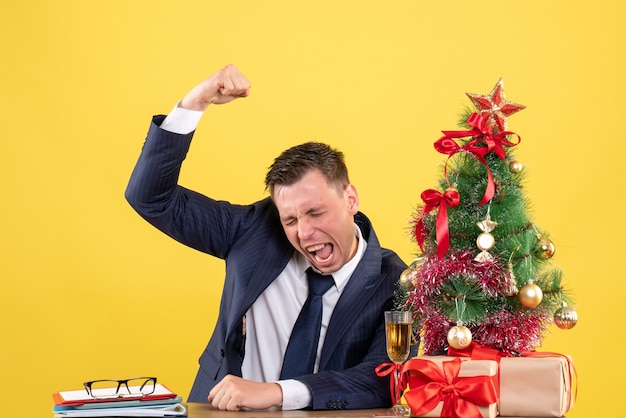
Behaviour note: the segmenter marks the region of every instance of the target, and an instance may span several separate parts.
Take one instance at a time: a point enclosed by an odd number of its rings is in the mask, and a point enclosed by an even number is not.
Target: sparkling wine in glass
[[[409,357],[412,332],[412,315],[410,311],[385,311],[386,344],[387,352],[389,358],[394,364],[399,365],[403,364]],[[390,412],[396,415],[404,415],[408,413],[408,409],[401,404],[400,378],[401,372],[399,367],[394,370],[394,395],[395,403]]]

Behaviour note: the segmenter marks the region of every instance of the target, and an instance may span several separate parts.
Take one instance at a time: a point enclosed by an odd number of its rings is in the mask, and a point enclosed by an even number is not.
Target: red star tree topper
[[[506,100],[504,91],[503,81],[501,77],[490,93],[486,95],[467,93],[466,94],[475,105],[479,114],[487,116],[487,125],[498,132],[503,132],[507,130],[507,117],[525,108],[525,106]]]

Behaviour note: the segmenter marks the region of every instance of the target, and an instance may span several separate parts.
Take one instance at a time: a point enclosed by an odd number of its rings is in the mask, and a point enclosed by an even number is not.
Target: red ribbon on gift
[[[510,355],[506,353],[496,349],[476,343],[475,341],[472,341],[468,347],[461,349],[456,349],[451,346],[448,349],[448,356],[461,357],[470,357],[475,360],[491,360],[498,361],[502,357],[509,357]]]
[[[438,251],[438,258],[441,259],[445,254],[450,246],[447,207],[456,207],[460,202],[460,197],[457,189],[449,189],[442,193],[433,189],[429,189],[422,192],[421,197],[424,203],[424,206],[416,224],[414,232],[418,244],[423,252],[423,245],[425,238],[423,228],[423,216],[438,207],[439,208],[436,221],[436,235]]]
[[[402,372],[403,365],[389,362],[383,363],[376,367],[375,371],[378,377],[383,377],[387,376],[399,370],[399,380],[397,383],[398,387],[395,386],[395,380],[393,376],[390,376],[390,391],[392,398],[393,405],[397,403],[399,397],[401,397],[406,387],[406,380],[405,376]]]
[[[443,361],[441,370],[433,361],[415,358],[407,361],[402,372],[408,374],[409,391],[404,395],[413,415],[422,415],[434,409],[439,403],[443,401],[441,417],[483,418],[477,405],[488,405],[498,401],[497,392],[492,377],[486,376],[458,377],[461,366],[461,361],[458,357],[451,361]]]
[[[495,186],[492,174],[485,157],[489,152],[493,151],[496,155],[502,159],[506,159],[506,153],[503,146],[511,147],[520,143],[521,139],[516,133],[510,131],[506,131],[495,134],[489,127],[487,123],[487,115],[481,115],[477,113],[472,113],[466,121],[473,129],[458,131],[442,131],[445,135],[438,140],[434,144],[435,149],[439,152],[448,155],[448,159],[458,152],[465,151],[472,155],[486,167],[488,180],[486,189],[479,205],[480,206],[492,199],[495,193]],[[475,138],[462,147],[458,145],[454,138],[474,137]],[[518,139],[516,143],[512,142],[507,139],[507,135],[515,135]],[[445,175],[447,179],[447,161],[444,170]]]
[[[479,344],[474,341],[472,341],[468,347],[461,349],[456,349],[451,346],[448,349],[448,356],[461,357],[469,357],[475,360],[492,360],[498,362],[498,370],[494,378],[494,383],[499,399],[500,391],[500,359],[503,357],[508,357],[508,354],[499,350]]]

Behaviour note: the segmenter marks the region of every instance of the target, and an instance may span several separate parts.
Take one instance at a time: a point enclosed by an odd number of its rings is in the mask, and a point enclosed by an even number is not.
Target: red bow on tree
[[[472,155],[486,167],[488,179],[487,187],[479,205],[480,206],[492,199],[495,193],[495,187],[492,174],[485,158],[488,153],[492,151],[499,157],[504,160],[507,156],[503,146],[511,147],[517,145],[521,140],[520,136],[510,131],[506,131],[495,134],[491,128],[487,125],[488,116],[476,113],[472,113],[467,122],[473,129],[460,131],[442,131],[445,135],[435,142],[434,146],[437,151],[450,157],[460,151],[465,151]],[[474,137],[474,139],[470,141],[462,147],[458,145],[454,138]],[[507,139],[507,135],[515,135],[519,140],[515,143],[511,142]],[[447,179],[447,162],[444,170]]]
[[[438,207],[439,208],[436,221],[436,233],[438,256],[439,260],[444,256],[450,246],[447,210],[447,206],[454,207],[460,203],[460,197],[458,191],[453,188],[449,188],[443,193],[433,189],[429,189],[422,192],[421,197],[424,202],[424,206],[416,224],[414,232],[415,236],[420,247],[423,252],[423,244],[425,239],[423,221],[423,216]]]

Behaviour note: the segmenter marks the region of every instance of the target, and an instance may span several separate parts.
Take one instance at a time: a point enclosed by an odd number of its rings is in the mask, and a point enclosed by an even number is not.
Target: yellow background
[[[488,93],[503,76],[507,98],[528,108],[509,118],[509,128],[523,137],[515,152],[527,169],[526,193],[532,204],[532,219],[550,234],[558,249],[552,263],[564,269],[566,282],[578,304],[579,324],[568,332],[551,327],[540,350],[570,353],[575,360],[580,380],[578,402],[568,417],[612,416],[622,402],[624,303],[624,214],[623,209],[624,149],[626,5],[615,1],[335,1],[213,1],[113,0],[108,2],[23,0],[5,3],[0,14],[1,70],[0,234],[0,393],[4,412],[13,403],[20,406],[11,416],[44,417],[51,413],[53,391],[77,389],[85,379],[154,375],[186,398],[196,371],[196,360],[212,332],[224,273],[223,263],[179,245],[139,219],[122,197],[153,113],[165,113],[195,84],[227,63],[235,63],[253,82],[252,96],[230,105],[212,108],[202,121],[181,178],[182,184],[218,198],[244,203],[262,198],[265,169],[283,148],[309,139],[328,142],[344,151],[365,212],[373,221],[381,241],[411,263],[415,250],[406,229],[421,191],[437,185],[443,159],[432,147],[443,129],[455,129],[458,115],[470,103],[464,93]]]

